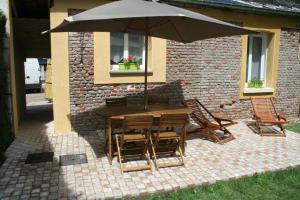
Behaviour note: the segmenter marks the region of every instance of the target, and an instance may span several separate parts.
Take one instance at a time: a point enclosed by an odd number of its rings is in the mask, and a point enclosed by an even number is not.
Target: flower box
[[[127,68],[126,64],[122,63],[119,63],[119,70],[122,71],[127,70]]]
[[[131,70],[139,70],[140,68],[138,64],[136,63],[129,63],[128,65],[128,69]]]

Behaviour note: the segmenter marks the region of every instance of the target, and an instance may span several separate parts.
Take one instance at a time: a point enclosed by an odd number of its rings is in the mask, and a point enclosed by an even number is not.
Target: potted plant
[[[263,81],[259,79],[255,78],[253,79],[251,79],[248,83],[248,88],[262,88],[263,86]]]
[[[129,54],[128,59],[129,67],[127,67],[131,70],[139,70],[140,68],[139,60],[136,56]]]
[[[140,68],[140,60],[135,56],[131,54],[130,55],[129,53],[128,58],[124,58],[122,62],[123,63],[119,63],[119,70],[139,70]]]
[[[125,63],[119,63],[119,70],[123,71],[128,69],[127,68],[127,67]]]

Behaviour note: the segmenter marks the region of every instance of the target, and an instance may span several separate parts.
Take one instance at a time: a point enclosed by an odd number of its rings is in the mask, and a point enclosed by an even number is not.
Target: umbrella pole
[[[145,71],[144,78],[145,76],[144,83],[144,110],[146,111],[148,107],[148,90],[147,86],[148,70],[148,34],[146,34],[145,37]]]

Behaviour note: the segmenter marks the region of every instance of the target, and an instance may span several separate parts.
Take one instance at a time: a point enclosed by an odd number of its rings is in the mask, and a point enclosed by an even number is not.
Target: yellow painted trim
[[[70,113],[69,85],[69,70],[68,47],[68,33],[51,33],[51,45],[52,65],[52,69],[53,75],[52,80],[53,102],[53,113],[55,121],[54,122],[54,128],[55,132],[60,134],[67,133],[71,132]],[[59,12],[55,11],[58,9],[55,5],[51,10],[50,16],[51,20],[51,29],[60,23],[61,23],[64,18],[68,16],[68,12]]]
[[[280,30],[276,30],[273,32],[268,32],[267,35],[268,36],[266,66],[266,75],[267,79],[265,87],[273,88],[275,92],[269,93],[260,93],[248,94],[244,93],[244,89],[246,86],[246,78],[247,58],[247,50],[248,36],[242,36],[242,56],[241,65],[240,86],[240,94],[239,92],[240,99],[247,99],[252,96],[274,97],[276,93],[276,87],[278,72],[279,53],[280,45]],[[260,29],[256,31],[265,31],[267,30],[263,30]]]
[[[95,32],[94,35],[94,84],[110,84],[133,83],[144,83],[144,74],[142,73],[138,74],[134,73],[130,74],[122,74],[114,75],[110,74],[110,33],[99,32]],[[148,54],[148,68],[153,72],[148,75],[148,82],[166,82],[166,40],[158,38],[152,37],[149,39]]]
[[[247,35],[243,35],[242,38],[242,44],[241,61],[240,78],[240,90],[239,95],[241,99],[243,96],[243,90],[245,86],[246,78],[246,74],[247,58],[247,51],[248,37]]]

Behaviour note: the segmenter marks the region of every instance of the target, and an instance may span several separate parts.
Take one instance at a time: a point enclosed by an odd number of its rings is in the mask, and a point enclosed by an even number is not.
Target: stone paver
[[[237,139],[224,145],[216,144],[200,138],[195,134],[189,136],[187,142],[186,155],[187,167],[164,168],[159,170],[132,172],[121,174],[116,157],[110,166],[103,151],[104,145],[102,136],[96,133],[92,133],[86,137],[73,133],[66,135],[53,135],[53,122],[47,117],[41,117],[41,113],[36,112],[29,114],[26,122],[21,127],[16,139],[6,152],[7,159],[0,169],[0,199],[93,199],[116,198],[149,194],[216,182],[220,180],[227,180],[253,174],[259,172],[272,171],[300,165],[300,134],[289,132],[286,138],[272,137],[262,137],[255,134],[242,121],[230,128]],[[88,163],[76,165],[60,167],[58,160],[60,155],[79,153],[87,153]],[[44,151],[54,151],[54,162],[31,164],[24,164],[28,153],[39,152]]]

